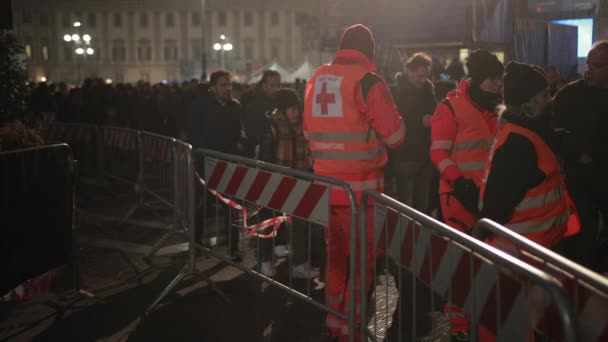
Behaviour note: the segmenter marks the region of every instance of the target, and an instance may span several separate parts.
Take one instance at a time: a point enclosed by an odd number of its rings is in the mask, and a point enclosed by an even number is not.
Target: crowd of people
[[[38,116],[54,112],[58,121],[87,123],[137,128],[185,139],[195,146],[247,157],[339,179],[351,185],[359,200],[363,190],[375,190],[388,193],[404,203],[441,220],[449,226],[492,243],[499,243],[495,237],[472,229],[478,218],[488,218],[591,269],[603,271],[602,256],[606,250],[601,237],[601,223],[608,219],[608,183],[603,175],[608,174],[608,146],[603,139],[608,123],[608,40],[596,43],[588,55],[586,77],[568,84],[561,81],[556,67],[543,68],[513,61],[505,65],[489,50],[477,50],[470,54],[465,66],[454,60],[449,69],[439,68],[427,54],[420,52],[411,55],[390,85],[377,73],[374,61],[375,46],[372,33],[360,24],[345,30],[334,61],[317,69],[310,82],[300,82],[289,88],[282,88],[281,75],[272,69],[264,72],[262,80],[252,87],[232,83],[230,72],[222,70],[212,73],[208,84],[193,80],[180,85],[106,84],[100,80],[87,80],[81,87],[68,90],[65,85],[30,85],[28,93],[29,108]],[[349,292],[347,286],[350,209],[345,195],[332,188],[331,231],[325,236],[327,257],[326,274],[328,304],[338,312],[346,312]],[[416,331],[422,337],[432,326],[424,318],[430,309],[420,302],[412,306],[403,300],[402,317],[395,316],[393,321],[409,325],[408,313],[419,316]],[[281,257],[285,252],[265,244],[262,248],[262,274],[274,275],[274,254]],[[330,313],[326,321],[330,338],[344,340],[345,322]],[[319,276],[318,265],[312,265],[298,256],[297,273],[304,278]],[[452,325],[454,339],[466,340],[468,321],[461,315]],[[397,282],[404,293],[412,290],[407,286],[425,287],[403,277]],[[433,73],[448,73],[453,80],[431,81]],[[237,244],[233,243],[233,258],[238,258]],[[396,333],[395,329],[389,329],[387,340]],[[450,307],[445,309],[457,313],[460,308]],[[374,234],[371,222],[367,233]]]

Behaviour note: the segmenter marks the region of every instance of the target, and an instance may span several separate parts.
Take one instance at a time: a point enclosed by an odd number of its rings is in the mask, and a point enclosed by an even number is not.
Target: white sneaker
[[[274,262],[270,261],[264,261],[266,262],[262,262],[260,270],[260,272],[264,275],[268,277],[274,277],[276,271],[275,267]]]
[[[277,257],[282,258],[288,257],[290,255],[290,251],[287,245],[278,245],[274,247],[274,252]]]
[[[297,279],[311,279],[319,277],[320,273],[319,268],[315,268],[311,267],[311,265],[307,263],[305,263],[293,267],[293,277]]]

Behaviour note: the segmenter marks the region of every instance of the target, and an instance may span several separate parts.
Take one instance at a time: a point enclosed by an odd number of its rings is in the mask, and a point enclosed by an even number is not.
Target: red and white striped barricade
[[[313,293],[315,285],[312,281],[295,281],[295,278],[305,274],[312,277],[319,272],[315,268],[315,246],[322,245],[323,228],[330,232],[333,228],[330,218],[330,197],[332,188],[338,188],[346,192],[351,197],[349,224],[351,239],[345,238],[344,246],[349,249],[350,260],[345,258],[355,270],[356,230],[356,205],[353,193],[349,186],[340,181],[285,167],[207,150],[196,150],[197,160],[200,153],[202,173],[199,182],[204,185],[210,195],[202,195],[204,212],[201,228],[206,234],[205,238],[216,237],[227,244],[227,253],[222,247],[207,247],[208,253],[239,268],[248,273],[310,303],[341,320],[344,331],[349,331],[351,340],[355,338],[355,312],[351,311],[347,314],[331,308],[324,300],[315,299]],[[263,267],[265,261],[272,266],[277,257],[275,252],[280,251],[276,247],[281,244],[287,244],[291,253],[286,266],[287,270]],[[354,305],[357,288],[349,285],[347,304]],[[254,238],[257,253],[247,251],[248,244],[244,243],[247,238]],[[280,243],[282,230],[291,232],[285,242]],[[308,272],[301,273],[296,267],[300,265],[309,264]],[[355,284],[355,272],[351,272],[348,284]],[[237,258],[244,255],[244,263],[234,262]],[[332,261],[332,255],[327,255],[327,263]],[[326,281],[325,288],[331,285]]]
[[[141,181],[141,148],[140,135],[138,131],[124,128],[102,126],[97,129],[99,129],[98,140],[99,147],[98,151],[102,172],[107,176],[121,182],[137,186]]]
[[[377,310],[366,326],[370,334],[378,339],[388,335],[388,340],[412,339],[427,337],[431,340],[446,339],[451,334],[469,335],[469,340],[490,341],[533,341],[536,324],[540,321],[546,307],[552,304],[556,305],[557,320],[561,320],[564,331],[564,341],[576,341],[576,335],[572,321],[574,313],[559,282],[555,277],[495,248],[447,226],[385,195],[367,191],[362,198],[363,208],[368,207],[368,198],[373,201],[375,234],[373,243],[377,254],[382,256],[393,276],[382,282],[381,287],[376,280],[372,286],[375,293],[373,303],[377,306],[384,306],[386,310]],[[385,268],[375,269],[373,276],[374,280],[383,272]],[[366,211],[362,209],[363,221]]]
[[[79,174],[85,174],[94,173],[96,169],[97,165],[95,146],[95,135],[96,127],[92,125],[54,122],[42,133],[46,143],[66,143],[70,146],[75,158],[78,162]]]
[[[141,147],[142,171],[142,181],[143,187],[146,193],[154,198],[162,204],[162,207],[169,208],[173,208],[174,196],[173,182],[176,181],[174,174],[174,164],[179,161],[173,156],[174,152],[175,138],[160,135],[143,131],[142,130],[141,135],[142,149]]]
[[[576,314],[576,325],[580,341],[598,342],[608,340],[608,278],[583,267],[532,241],[490,220],[482,219],[476,224],[476,229],[488,231],[491,235],[500,237],[509,244],[497,244],[497,248],[501,249],[527,263],[556,277],[562,284]],[[551,304],[547,308],[543,315],[544,319],[540,321],[537,327],[538,333],[547,337],[553,341],[560,341],[564,339],[564,330],[559,320],[555,320],[558,314],[555,305]]]

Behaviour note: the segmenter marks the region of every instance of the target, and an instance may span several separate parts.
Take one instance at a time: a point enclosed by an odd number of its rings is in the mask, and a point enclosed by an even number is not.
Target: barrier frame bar
[[[270,172],[280,173],[290,177],[303,178],[312,181],[338,187],[346,192],[348,197],[351,211],[350,249],[349,266],[351,270],[356,270],[357,224],[358,209],[356,199],[353,191],[347,183],[333,178],[321,176],[283,166],[277,165],[233,155],[204,149],[195,149],[194,154],[196,160],[203,159],[209,157],[218,159]],[[350,308],[348,317],[343,314],[315,301],[296,291],[270,278],[253,271],[242,265],[234,262],[225,256],[219,255],[208,248],[195,241],[193,244],[204,252],[229,264],[252,276],[257,277],[266,282],[326,312],[331,313],[348,322],[348,326],[349,342],[355,342],[356,329],[356,312],[355,308],[356,304],[356,272],[349,272],[350,292],[350,300],[348,304]],[[191,233],[191,238],[195,237],[193,229]]]
[[[373,191],[366,190],[363,194],[361,200],[361,223],[365,225],[366,219],[367,200],[371,199],[384,206],[406,216],[419,223],[425,228],[430,229],[439,235],[458,243],[494,263],[510,270],[534,284],[546,290],[549,295],[553,298],[560,314],[564,331],[564,341],[571,342],[577,341],[577,336],[574,319],[575,315],[572,307],[561,284],[557,279],[546,272],[540,270],[512,256],[466,234],[456,230],[436,220],[405,205],[386,195]],[[361,306],[361,315],[365,323],[367,319],[367,301],[365,280],[366,276],[366,257],[365,253],[366,247],[365,230],[361,229],[361,236]],[[366,338],[366,324],[362,324],[360,333],[362,338]],[[472,327],[476,327],[476,322],[471,322]],[[476,333],[471,335],[476,337]]]
[[[481,219],[474,225],[473,232],[474,237],[479,236],[484,229],[492,234],[505,239],[516,246],[515,247],[533,256],[541,259],[543,264],[553,266],[570,275],[576,280],[580,280],[608,297],[608,279],[552,251],[497,223],[488,219]],[[578,303],[572,303],[573,306]]]

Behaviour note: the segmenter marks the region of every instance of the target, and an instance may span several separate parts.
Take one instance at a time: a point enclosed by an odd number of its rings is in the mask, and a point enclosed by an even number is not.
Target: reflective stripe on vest
[[[515,208],[516,212],[517,211],[540,208],[546,205],[549,205],[561,199],[563,195],[563,192],[561,186],[559,186],[544,194],[528,197],[524,198]]]
[[[386,149],[384,145],[376,148],[364,151],[327,151],[311,150],[311,155],[313,159],[324,160],[350,161],[373,160],[381,156],[385,153]],[[319,147],[320,143],[314,146]],[[335,148],[338,146],[331,146]]]
[[[457,165],[461,171],[465,172],[476,171],[480,171],[484,170],[486,162],[484,161],[476,161],[474,162],[467,162],[457,163]]]
[[[377,138],[375,131],[371,130],[367,132],[308,132],[307,135],[308,139],[313,141],[328,142],[366,142]]]
[[[565,211],[557,216],[551,217],[546,219],[542,221],[533,221],[517,223],[508,223],[506,226],[512,230],[520,234],[526,234],[546,231],[558,226],[565,225],[568,221],[569,215],[570,215],[569,211]]]
[[[388,137],[382,139],[385,144],[390,146],[391,145],[395,144],[401,140],[405,135],[406,130],[405,128],[405,124],[402,122],[398,130]]]
[[[451,140],[438,140],[432,142],[430,148],[432,150],[439,150],[437,149],[445,150],[449,150],[451,149],[453,145],[453,141]]]
[[[450,166],[457,165],[450,159],[444,159],[438,164],[438,168],[441,174],[442,173],[443,173],[446,168]]]
[[[488,139],[483,139],[485,140],[480,140],[462,141],[455,144],[454,145],[452,149],[452,153],[456,153],[457,152],[466,150],[485,149],[490,149],[492,145],[493,141],[494,140]]]

